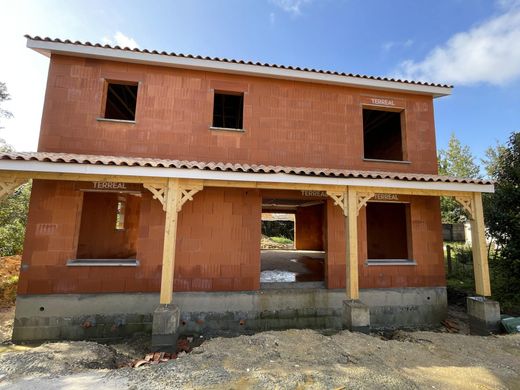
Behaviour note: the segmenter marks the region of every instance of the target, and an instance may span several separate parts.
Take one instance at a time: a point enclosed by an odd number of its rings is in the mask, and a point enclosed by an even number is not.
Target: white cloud
[[[269,20],[271,25],[274,25],[276,21],[276,17],[274,12],[271,12],[269,16]]]
[[[400,77],[465,85],[484,83],[495,85],[502,85],[520,79],[520,0],[502,0],[499,5],[506,7],[501,14],[491,18],[465,32],[461,32],[454,35],[444,44],[435,48],[421,61],[408,60],[401,63],[398,72]]]
[[[311,2],[311,0],[271,0],[271,4],[272,3],[280,8],[284,11],[292,15],[292,16],[296,16],[301,15],[301,10],[302,6]]]
[[[383,43],[381,47],[382,47],[383,51],[387,52],[395,48],[407,48],[413,45],[414,41],[412,39],[408,39],[405,41],[390,41]]]
[[[134,39],[123,34],[123,33],[119,31],[117,32],[116,32],[112,38],[108,37],[103,37],[102,39],[102,43],[104,44],[115,45],[119,46],[123,48],[127,47],[130,48],[139,48],[139,44]]]

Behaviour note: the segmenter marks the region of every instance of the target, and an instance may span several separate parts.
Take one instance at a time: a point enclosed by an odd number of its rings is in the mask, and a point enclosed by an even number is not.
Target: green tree
[[[453,132],[446,150],[441,149],[438,153],[438,167],[440,175],[471,178],[478,178],[480,175],[480,167],[475,163],[475,159],[468,145],[462,145]],[[441,197],[441,213],[443,223],[456,223],[465,222],[467,218],[463,209],[452,197]]]
[[[1,104],[6,101],[10,100],[10,96],[7,90],[7,86],[4,82],[0,82],[0,104]],[[0,106],[0,118],[10,118],[13,116],[11,112],[7,110],[6,110]]]
[[[29,201],[31,190],[31,183],[26,183],[5,198],[0,201],[0,256],[8,256],[22,253],[25,231],[27,220]]]
[[[11,194],[0,200],[0,256],[14,255],[22,253],[28,210],[29,200],[31,189],[31,184],[27,183],[18,188]],[[5,83],[0,82],[0,104],[10,99]],[[15,150],[0,137],[0,152],[10,152]],[[0,106],[0,118],[11,118],[13,114]]]
[[[485,154],[485,158],[481,159],[482,164],[486,172],[487,177],[493,179],[496,177],[499,169],[499,161],[500,155],[504,153],[506,149],[505,145],[501,145],[497,140],[495,146],[491,146],[486,149]]]
[[[515,132],[510,137],[507,145],[496,148],[492,155],[494,159],[491,168],[492,177],[495,181],[495,193],[484,196],[484,206],[485,218],[489,236],[497,243],[497,253],[490,261],[493,279],[494,296],[509,307],[513,306],[520,310],[520,132]]]

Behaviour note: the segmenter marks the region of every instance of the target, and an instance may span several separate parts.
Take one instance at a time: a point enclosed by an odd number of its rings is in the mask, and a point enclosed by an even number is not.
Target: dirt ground
[[[4,339],[4,352],[0,353],[0,389],[91,389],[95,387],[106,389],[266,389],[520,389],[520,334],[482,337],[455,333],[418,331],[414,332],[398,331],[385,336],[378,334],[367,335],[343,331],[329,336],[312,330],[264,331],[256,335],[231,338],[216,338],[208,340],[188,354],[180,353],[178,358],[169,362],[135,368],[117,368],[133,360],[142,358],[149,348],[149,337],[143,337],[108,345],[91,342],[70,342],[50,343],[35,347],[9,348],[9,342]],[[463,312],[456,308],[450,311],[450,319],[463,333],[468,331],[461,326],[465,321]],[[1,323],[2,330],[13,315],[13,310],[2,312]]]
[[[5,257],[0,257],[0,308],[4,308],[11,307],[15,301],[18,278],[20,272],[21,256],[7,256]]]

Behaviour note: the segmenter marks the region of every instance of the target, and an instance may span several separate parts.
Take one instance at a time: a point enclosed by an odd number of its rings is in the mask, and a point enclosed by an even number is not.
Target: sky
[[[15,114],[13,119],[0,119],[0,136],[19,151],[35,151],[37,146],[48,67],[47,58],[25,47],[25,34],[185,53],[249,60],[378,76],[396,77],[450,84],[454,85],[453,95],[435,100],[437,148],[445,148],[452,132],[471,149],[477,159],[483,157],[488,146],[506,142],[511,132],[520,130],[520,0],[438,0],[434,1],[402,0],[217,0],[122,1],[0,0],[0,80],[7,84],[11,100],[1,106]]]

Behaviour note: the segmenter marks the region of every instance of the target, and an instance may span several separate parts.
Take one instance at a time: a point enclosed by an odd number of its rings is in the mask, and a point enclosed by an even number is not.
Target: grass
[[[282,244],[293,244],[293,241],[285,237],[270,237],[271,240],[277,243]]]

